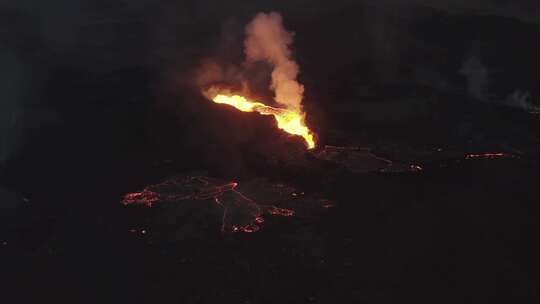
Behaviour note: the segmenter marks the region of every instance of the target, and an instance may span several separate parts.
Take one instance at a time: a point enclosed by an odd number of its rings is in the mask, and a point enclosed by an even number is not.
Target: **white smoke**
[[[487,100],[486,92],[488,88],[489,84],[489,71],[479,58],[473,55],[468,57],[463,63],[461,68],[459,72],[466,77],[467,84],[468,93],[479,100]]]
[[[498,96],[489,92],[490,80],[489,70],[482,62],[479,57],[474,56],[470,56],[463,62],[462,67],[459,72],[466,77],[467,83],[467,88],[470,95],[480,101],[490,103],[500,104],[519,109],[524,110],[530,113],[536,114],[540,113],[540,107],[533,102],[531,92],[518,89],[515,90],[504,98]]]
[[[246,58],[246,63],[249,64],[259,61],[265,61],[273,65],[271,89],[275,91],[275,98],[276,102],[292,110],[301,111],[301,103],[303,96],[304,87],[297,80],[299,69],[297,63],[291,59],[291,52],[289,48],[293,41],[293,33],[287,32],[283,26],[281,14],[274,12],[268,14],[262,13],[257,14],[253,20],[246,26],[246,38],[244,43]]]

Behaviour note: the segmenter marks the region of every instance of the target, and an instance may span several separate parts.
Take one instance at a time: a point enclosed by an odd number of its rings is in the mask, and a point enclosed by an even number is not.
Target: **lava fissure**
[[[228,105],[244,112],[256,112],[262,115],[273,115],[279,128],[290,134],[303,137],[308,149],[312,149],[316,146],[313,132],[309,129],[305,123],[305,113],[296,110],[272,107],[256,101],[251,101],[244,97],[239,95],[233,95],[217,94],[211,98],[215,103]]]
[[[218,79],[201,86],[208,89],[202,91],[204,96],[216,103],[230,105],[243,112],[256,112],[262,115],[273,115],[279,128],[290,134],[303,137],[308,149],[312,149],[316,146],[314,133],[305,125],[305,113],[302,109],[304,86],[296,80],[300,71],[298,64],[292,59],[290,47],[293,41],[294,34],[284,28],[281,15],[275,12],[257,14],[251,22],[246,26],[244,46],[245,59],[244,66],[247,70],[258,62],[264,62],[272,67],[270,89],[275,93],[274,100],[279,107],[273,107],[257,101],[252,101],[243,96],[232,94],[223,88],[216,86]],[[242,79],[242,84],[245,89],[249,90],[250,83],[248,79]],[[214,71],[202,69],[200,75],[214,75]],[[222,81],[229,82],[227,78]]]

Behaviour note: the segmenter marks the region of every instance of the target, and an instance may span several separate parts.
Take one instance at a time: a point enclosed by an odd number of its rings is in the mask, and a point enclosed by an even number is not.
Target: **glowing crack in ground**
[[[171,203],[183,201],[211,201],[222,209],[221,230],[225,232],[244,232],[249,233],[258,231],[262,226],[267,215],[289,217],[296,215],[299,206],[315,205],[321,208],[328,208],[335,205],[328,200],[306,195],[292,187],[281,184],[273,184],[263,180],[253,180],[245,183],[241,191],[237,182],[223,181],[205,176],[180,176],[171,178],[157,184],[150,185],[137,192],[127,193],[122,199],[122,205],[139,205],[150,207],[158,203]]]

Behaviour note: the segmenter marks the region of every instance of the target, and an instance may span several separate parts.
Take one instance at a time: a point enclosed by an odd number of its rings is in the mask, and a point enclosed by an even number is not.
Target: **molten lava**
[[[309,150],[315,147],[314,135],[305,124],[305,113],[289,109],[271,107],[259,102],[251,101],[242,96],[236,95],[229,96],[221,94],[219,94],[211,99],[216,103],[230,105],[243,112],[257,112],[263,115],[273,115],[279,128],[290,134],[297,135],[303,137]]]

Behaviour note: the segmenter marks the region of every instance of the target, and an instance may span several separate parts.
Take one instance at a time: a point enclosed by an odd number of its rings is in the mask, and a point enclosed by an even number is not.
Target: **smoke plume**
[[[246,38],[244,43],[247,65],[260,61],[265,61],[269,63],[273,66],[271,88],[275,93],[275,101],[291,110],[301,111],[301,104],[304,88],[296,79],[299,72],[299,67],[291,58],[291,54],[289,47],[293,41],[293,33],[287,32],[283,26],[281,14],[274,12],[268,14],[260,13],[246,26]]]

